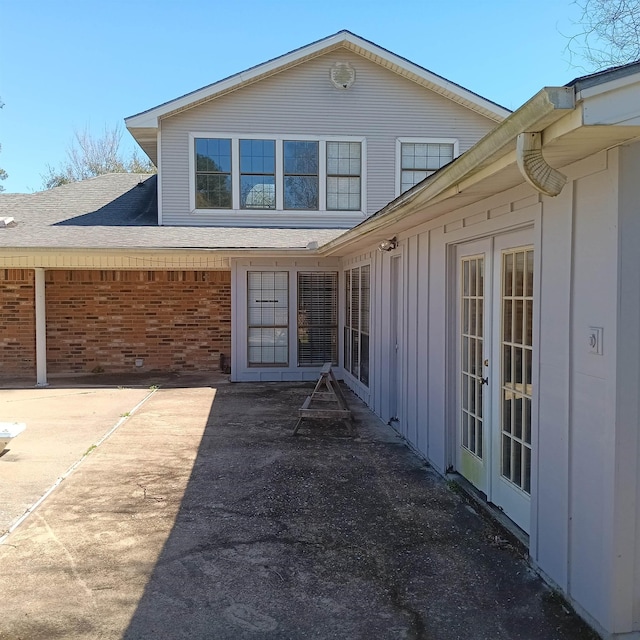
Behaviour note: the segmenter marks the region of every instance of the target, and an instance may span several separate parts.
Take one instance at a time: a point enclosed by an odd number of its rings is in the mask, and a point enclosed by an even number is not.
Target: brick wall
[[[47,350],[48,372],[52,374],[103,372],[114,373],[158,370],[167,371],[206,371],[218,368],[220,352],[230,357],[231,331],[231,291],[230,272],[212,271],[73,271],[46,271],[47,329]],[[143,359],[143,367],[136,367],[135,359]]]
[[[0,269],[0,378],[11,378],[35,375],[36,366],[34,291],[34,271],[25,269]]]

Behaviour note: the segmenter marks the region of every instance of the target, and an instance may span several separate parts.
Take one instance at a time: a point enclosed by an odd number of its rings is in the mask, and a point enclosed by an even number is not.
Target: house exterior
[[[47,375],[164,370],[186,371],[218,368],[222,360],[245,378],[312,379],[326,359],[337,359],[337,260],[314,259],[312,249],[367,218],[404,190],[466,150],[509,114],[507,110],[346,31],[125,120],[128,128],[158,168],[158,177],[109,176],[39,194],[0,197],[0,214],[16,221],[2,230],[5,323],[0,377],[30,376],[37,370],[38,384],[46,383]],[[310,320],[308,312],[298,311],[295,298],[275,312],[267,306],[281,303],[255,302],[250,329],[240,330],[235,315],[246,312],[245,305],[236,302],[232,334],[232,296],[247,297],[247,281],[238,290],[230,284],[241,265],[258,275],[260,261],[280,255],[278,282],[304,280],[308,291],[324,279],[327,296],[336,298],[332,318]],[[303,347],[296,332],[282,327],[283,312],[306,337]],[[309,300],[319,314],[324,300]],[[276,299],[272,293],[255,300]]]
[[[16,217],[0,231],[1,311],[4,323],[0,377],[28,375],[44,385],[48,374],[218,368],[220,353],[230,362],[232,381],[312,380],[323,363],[331,360],[339,377],[441,473],[453,473],[519,528],[535,566],[605,638],[640,638],[640,314],[640,219],[638,215],[640,156],[640,62],[581,78],[563,87],[544,88],[513,114],[346,31],[126,120],[128,128],[159,169],[158,176],[107,176],[29,196],[0,196],[0,215]]]

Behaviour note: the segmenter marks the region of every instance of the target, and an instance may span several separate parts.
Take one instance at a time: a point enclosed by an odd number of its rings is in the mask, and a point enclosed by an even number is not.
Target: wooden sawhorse
[[[350,435],[353,435],[352,420],[352,415],[341,388],[332,371],[332,366],[330,362],[323,365],[319,379],[312,394],[306,398],[302,406],[298,411],[299,417],[292,435],[296,435],[304,418],[337,419],[343,420]],[[331,406],[327,406],[330,402]]]

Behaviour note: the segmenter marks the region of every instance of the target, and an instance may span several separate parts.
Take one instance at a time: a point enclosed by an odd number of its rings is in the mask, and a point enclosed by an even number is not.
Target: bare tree
[[[581,10],[581,17],[575,22],[581,31],[569,38],[568,50],[571,56],[579,56],[596,70],[627,63],[640,59],[640,0],[575,0],[574,4]]]
[[[129,158],[124,158],[120,151],[122,136],[122,128],[118,125],[110,130],[106,125],[102,135],[98,137],[93,136],[85,126],[84,130],[75,132],[73,141],[67,150],[67,158],[57,169],[48,164],[46,173],[41,176],[43,180],[43,188],[48,189],[66,184],[109,173],[155,173],[156,169],[150,161],[141,158],[135,149]]]

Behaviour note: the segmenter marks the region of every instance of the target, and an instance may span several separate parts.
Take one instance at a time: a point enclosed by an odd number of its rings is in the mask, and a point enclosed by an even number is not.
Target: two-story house
[[[3,321],[0,377],[31,376],[41,385],[53,374],[216,369],[223,353],[234,381],[314,380],[322,363],[332,361],[339,376],[441,473],[452,473],[518,527],[534,564],[605,637],[640,638],[640,411],[637,400],[640,381],[640,219],[638,215],[640,155],[640,64],[633,64],[578,79],[564,87],[545,88],[513,113],[350,33],[342,32],[125,120],[129,130],[158,168],[158,176],[110,175],[32,195],[0,195],[0,311]]]

